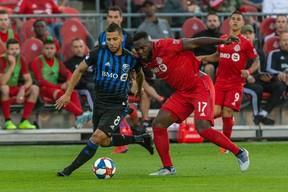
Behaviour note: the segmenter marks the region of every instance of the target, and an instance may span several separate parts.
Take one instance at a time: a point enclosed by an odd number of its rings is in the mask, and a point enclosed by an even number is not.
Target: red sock
[[[223,128],[222,126],[223,133],[226,137],[230,139],[231,137],[232,132],[232,128],[234,124],[234,121],[232,117],[222,117],[223,123]]]
[[[24,105],[24,108],[22,118],[27,119],[30,115],[35,105],[35,103],[27,101],[26,101]]]
[[[239,148],[231,141],[219,131],[212,128],[210,128],[199,132],[200,136],[223,148],[227,149],[232,152],[232,153],[236,155],[239,151]]]
[[[154,136],[154,143],[158,153],[161,159],[163,166],[172,166],[172,161],[170,155],[170,144],[168,135],[168,131],[167,128],[153,127],[152,128]]]
[[[10,100],[9,99],[5,101],[1,101],[1,105],[3,113],[5,119],[9,119],[10,117]]]

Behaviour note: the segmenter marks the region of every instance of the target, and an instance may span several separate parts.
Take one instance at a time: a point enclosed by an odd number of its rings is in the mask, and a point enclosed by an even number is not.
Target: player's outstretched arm
[[[82,75],[88,68],[88,66],[85,61],[82,61],[79,65],[74,71],[70,81],[67,89],[64,95],[59,98],[54,105],[57,110],[61,109],[61,108],[66,106],[70,101],[70,98],[73,91],[76,85],[80,79]]]
[[[232,36],[231,35],[224,39],[208,37],[190,38],[184,38],[182,39],[183,43],[182,49],[183,51],[188,50],[190,50],[196,48],[200,46],[214,45],[223,44],[230,44],[234,42],[239,42],[239,41],[238,37]]]
[[[219,58],[219,54],[220,55],[218,51],[217,50],[214,54],[208,55],[203,55],[197,56],[198,59],[202,61],[203,61],[204,65],[205,63],[218,62]]]

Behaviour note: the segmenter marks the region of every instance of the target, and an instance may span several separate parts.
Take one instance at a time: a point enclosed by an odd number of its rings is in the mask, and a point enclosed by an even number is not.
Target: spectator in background
[[[285,89],[285,87],[278,79],[273,77],[273,74],[269,73],[266,73],[255,71],[254,75],[250,74],[246,79],[246,83],[244,87],[244,94],[248,94],[252,97],[251,101],[253,110],[253,116],[254,116],[253,120],[256,126],[262,123],[265,125],[272,125],[276,122],[274,120],[267,117],[268,115],[275,107],[279,102],[282,95]],[[242,34],[254,43],[255,37],[254,30],[252,26],[248,24],[242,27]],[[263,91],[271,94],[271,95],[266,103],[261,110],[261,103]],[[257,52],[259,56],[260,64],[265,65],[265,55],[262,49],[258,49]],[[246,67],[246,69],[250,68],[253,62],[252,60],[248,60]]]
[[[68,69],[73,73],[74,71],[83,60],[84,60],[85,56],[85,44],[83,40],[79,38],[76,38],[72,40],[72,44],[71,49],[73,53],[73,56],[66,61],[64,63],[67,68]],[[91,98],[95,98],[93,89],[94,91],[95,84],[93,80],[93,69],[90,67],[87,71],[83,73],[81,79],[79,80],[77,85],[75,86],[76,90],[80,91],[79,94],[83,89],[89,91],[89,95],[87,96],[87,100],[90,107],[91,111],[93,111],[93,99]]]
[[[165,4],[165,12],[168,13],[183,13],[188,12],[187,5],[187,0],[167,0]],[[178,17],[171,17],[172,22],[171,25],[173,27],[181,27],[185,21],[186,19],[186,17],[180,17],[176,16]]]
[[[19,43],[20,41],[20,39],[17,33],[14,32],[10,27],[10,20],[8,12],[4,10],[0,10],[0,35],[1,41],[0,43],[3,43],[5,45],[8,40],[11,39],[16,39]]]
[[[271,13],[280,14],[287,13],[288,11],[288,1],[286,0],[263,0],[262,5],[262,13]],[[274,14],[273,17],[276,17]]]
[[[280,50],[275,50],[269,53],[267,61],[267,65],[266,68],[267,72],[274,73],[272,74],[277,74],[277,78],[284,84],[286,84],[286,89],[288,92],[288,53],[287,55],[288,49],[288,32],[284,32],[286,33],[282,33],[280,37]]]
[[[262,1],[264,0],[242,0],[240,1],[244,4],[242,5],[246,5],[251,6],[257,8],[258,11],[261,11],[262,9]]]
[[[287,16],[282,14],[279,15],[278,14],[275,22],[275,32],[272,33],[264,37],[264,42],[265,42],[272,37],[277,36],[279,36],[284,33],[287,32],[288,28],[288,23]]]
[[[4,128],[8,130],[13,130],[17,128],[11,119],[10,114],[10,98],[16,95],[16,103],[20,104],[24,103],[24,107],[22,117],[18,128],[23,129],[34,129],[37,127],[30,123],[28,119],[33,109],[38,98],[39,92],[39,86],[34,85],[30,74],[29,69],[22,56],[20,56],[20,45],[17,39],[9,39],[6,44],[7,50],[7,54],[2,55],[0,58],[0,85],[1,105],[3,113],[5,119],[5,123]],[[24,83],[19,85],[19,79],[23,77]]]
[[[156,7],[152,1],[146,0],[148,1],[144,1],[142,5],[143,10],[146,16],[144,21],[141,23],[137,29],[137,32],[142,31],[143,31],[147,32],[151,39],[157,39],[170,38],[175,36],[173,35],[169,24],[167,21],[167,20],[159,18],[156,15]]]
[[[35,78],[39,81],[40,85],[40,92],[41,96],[49,98],[55,101],[61,97],[65,92],[69,84],[72,75],[70,71],[66,68],[64,64],[61,62],[54,56],[56,52],[56,47],[54,41],[46,40],[43,44],[43,54],[38,57],[32,61],[31,68]],[[83,113],[80,100],[77,92],[73,90],[71,97],[71,102],[65,106],[65,110],[69,111],[75,115],[76,119],[76,128],[82,128],[85,123],[92,119],[92,112],[87,112]],[[60,80],[65,81],[60,83]]]
[[[58,40],[47,32],[47,28],[46,23],[44,20],[40,19],[36,20],[33,24],[33,25],[35,36],[35,37],[43,42],[47,40],[51,40],[54,41],[56,48],[56,54],[60,54],[60,46]]]
[[[207,15],[206,22],[207,29],[194,34],[193,38],[200,37],[213,37],[218,38],[222,35],[220,32],[220,26],[221,24],[218,15],[215,13],[210,13]],[[212,63],[208,63],[204,65],[201,65],[202,71],[203,71],[210,76],[213,82],[215,82],[215,78],[216,72],[218,66],[218,62],[214,62]],[[201,55],[207,55],[215,53],[217,49],[217,46],[205,46],[201,47],[197,47],[194,51],[194,52],[196,56]]]
[[[56,3],[52,0],[40,0],[42,1],[36,0],[20,0],[15,8],[14,13],[23,14],[33,14],[37,15],[38,14],[43,15],[43,14],[47,15],[47,19],[44,20],[47,24],[47,29],[51,35],[59,39],[59,31],[60,23],[56,22],[54,18],[49,17],[49,15],[54,14],[59,14],[62,12],[61,11]],[[18,22],[18,27],[21,28],[22,24],[22,23],[19,19]]]
[[[206,0],[206,2],[208,5],[208,11],[211,12],[224,12],[222,13],[238,11],[244,11],[241,9],[242,5],[241,0],[210,0]]]

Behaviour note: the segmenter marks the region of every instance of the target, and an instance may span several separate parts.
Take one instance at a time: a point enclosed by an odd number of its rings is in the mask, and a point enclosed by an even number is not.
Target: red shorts
[[[228,107],[234,109],[235,111],[239,111],[241,106],[243,93],[243,86],[235,87],[227,90],[221,89],[221,87],[216,84],[215,89],[216,96],[215,101],[215,105]]]
[[[213,126],[214,124],[214,106],[215,92],[214,87],[212,81],[209,76],[203,76],[195,81],[191,87],[191,89],[184,92],[177,91],[162,105],[161,110],[164,110],[171,114],[175,121],[175,122],[180,123],[188,117],[194,112],[194,120],[209,120]]]
[[[21,87],[22,86],[9,86],[9,95],[10,97],[17,96],[18,93]]]

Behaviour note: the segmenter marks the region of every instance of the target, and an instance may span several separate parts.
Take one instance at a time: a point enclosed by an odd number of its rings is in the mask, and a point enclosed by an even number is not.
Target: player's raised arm
[[[208,37],[190,38],[183,38],[183,44],[182,49],[183,51],[188,50],[190,50],[196,48],[200,46],[214,45],[223,44],[230,44],[234,42],[239,42],[239,41],[238,37],[232,36],[231,35],[224,39]]]

